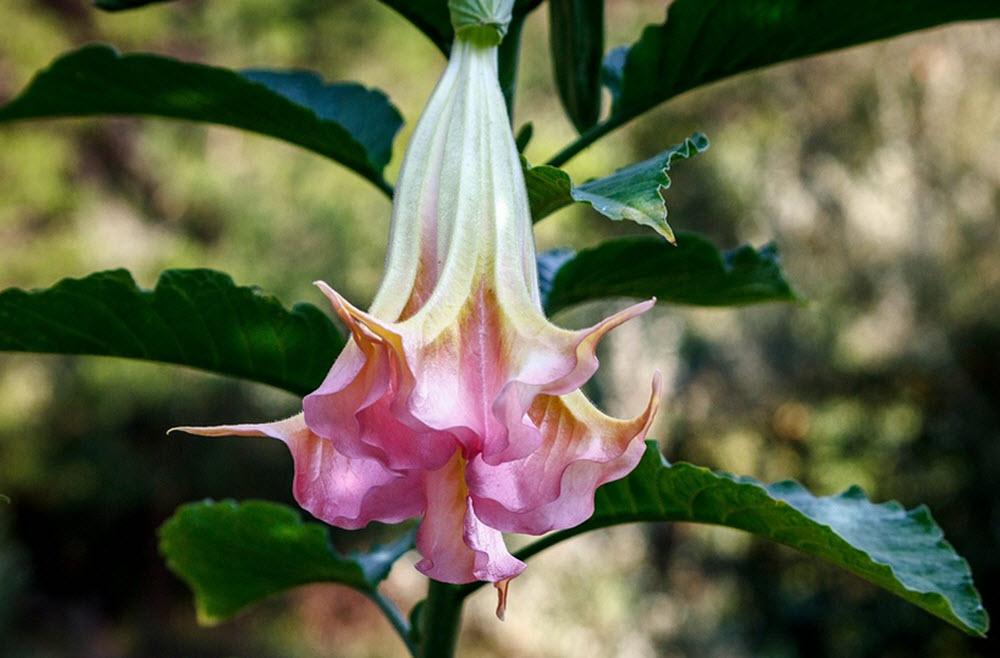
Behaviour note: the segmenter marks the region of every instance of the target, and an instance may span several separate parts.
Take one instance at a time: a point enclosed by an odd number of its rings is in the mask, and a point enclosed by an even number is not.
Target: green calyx
[[[505,35],[512,16],[514,0],[449,0],[449,8],[451,19],[457,38],[481,47],[491,47],[499,45]]]

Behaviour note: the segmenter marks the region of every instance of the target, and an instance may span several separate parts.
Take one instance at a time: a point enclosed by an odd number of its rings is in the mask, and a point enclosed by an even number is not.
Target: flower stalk
[[[470,42],[482,48],[498,46],[505,36],[512,19],[514,0],[449,0],[449,12],[457,40]]]
[[[452,584],[429,580],[427,597],[422,603],[419,617],[420,641],[419,658],[449,658],[454,655],[457,647],[464,596],[458,587]]]

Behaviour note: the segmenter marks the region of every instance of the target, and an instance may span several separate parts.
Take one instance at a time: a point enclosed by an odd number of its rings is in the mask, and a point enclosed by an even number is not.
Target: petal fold
[[[537,534],[576,526],[591,516],[594,508],[594,491],[601,485],[625,476],[637,465],[645,449],[644,440],[657,409],[662,389],[662,378],[658,371],[654,376],[651,394],[645,410],[633,419],[619,420],[603,414],[578,391],[559,397],[539,396],[528,413],[545,438],[545,443],[528,457],[492,466],[479,457],[470,463],[466,477],[471,494],[476,502],[476,511],[483,522],[505,532]]]
[[[392,471],[376,460],[364,458],[350,458],[338,453],[330,442],[314,434],[305,423],[302,413],[285,420],[260,424],[244,424],[204,427],[177,427],[170,430],[205,436],[239,435],[276,438],[284,442],[292,454],[294,466],[293,494],[299,504],[317,518],[333,525],[347,529],[358,529],[373,521],[395,524],[423,513],[424,504],[419,477]]]
[[[442,582],[463,583],[479,580],[495,582],[515,577],[527,567],[510,554],[499,531],[482,523],[476,515],[464,481],[465,462],[458,451],[452,460],[440,470],[426,475],[427,512],[421,522],[416,538],[417,550],[425,557],[415,567],[429,577]]]

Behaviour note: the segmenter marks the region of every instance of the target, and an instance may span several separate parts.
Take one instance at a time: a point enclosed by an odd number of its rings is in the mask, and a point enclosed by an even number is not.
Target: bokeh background
[[[591,394],[610,410],[627,414],[641,405],[653,366],[665,371],[669,391],[655,430],[666,456],[771,481],[793,477],[824,496],[858,482],[874,500],[928,505],[959,553],[968,558],[988,609],[1000,613],[1000,23],[952,26],[744,75],[679,97],[590,149],[567,166],[578,181],[651,155],[701,129],[713,140],[709,152],[676,166],[667,200],[673,227],[702,231],[724,247],[777,241],[790,279],[809,304],[710,310],[663,306],[609,338]],[[0,354],[0,490],[13,500],[0,506],[0,657],[397,656],[404,650],[370,603],[342,587],[312,586],[281,595],[216,628],[198,627],[186,588],[164,568],[156,548],[156,529],[180,503],[208,497],[289,501],[291,461],[278,442],[164,436],[170,425],[272,419],[291,413],[298,401],[276,390],[175,368],[112,359]],[[148,288],[166,267],[212,267],[276,294],[283,302],[323,302],[309,282],[322,277],[362,306],[370,299],[381,273],[390,206],[380,192],[333,163],[276,141],[225,129],[158,120],[48,120],[0,126],[0,287],[40,287],[102,269],[126,267]],[[492,618],[492,592],[482,591],[468,602],[462,656],[963,657],[1000,655],[1000,643],[972,639],[865,583],[782,547],[732,531],[679,524],[604,530],[548,550],[513,584],[507,622]],[[410,128],[445,62],[429,42],[397,15],[374,0],[187,0],[116,15],[97,13],[83,0],[5,0],[0,6],[0,102],[10,98],[59,53],[92,40],[234,68],[309,67],[329,79],[358,80],[387,92],[409,122],[396,142],[392,181]],[[528,159],[540,163],[574,136],[553,92],[544,6],[526,26],[514,125],[535,124]],[[610,222],[578,207],[548,219],[536,228],[540,248],[579,247],[639,229]],[[607,0],[608,47],[634,42],[644,24],[663,21],[663,1]],[[386,588],[405,607],[421,597],[420,580],[403,559]],[[607,309],[596,304],[556,318],[563,325],[581,325]],[[337,532],[342,547],[356,539]]]

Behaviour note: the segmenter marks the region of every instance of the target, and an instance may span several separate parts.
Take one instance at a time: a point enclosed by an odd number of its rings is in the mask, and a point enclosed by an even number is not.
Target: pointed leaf
[[[951,22],[1000,17],[1000,4],[995,0],[911,0],[903,6],[893,2],[871,2],[867,0],[677,0],[669,5],[666,23],[647,27],[628,53],[622,72],[621,87],[612,109],[612,123],[618,125],[664,101],[692,88],[743,72],[797,58],[886,38]]]
[[[262,85],[279,95],[305,108],[310,108],[322,122],[330,122],[340,126],[357,142],[364,147],[370,164],[381,173],[391,159],[393,140],[403,122],[399,112],[382,92],[369,89],[355,83],[325,83],[318,74],[307,71],[280,71],[253,69],[240,72],[242,77]]]
[[[591,180],[576,186],[566,172],[553,166],[543,165],[525,168],[526,184],[534,222],[575,201],[589,204],[602,214],[615,221],[626,219],[651,227],[668,240],[673,241],[674,235],[666,220],[667,213],[663,193],[671,183],[668,173],[674,158],[687,159],[706,150],[709,144],[706,135],[697,132],[683,142],[649,159],[623,168],[608,176]]]
[[[604,0],[548,0],[550,47],[557,87],[562,104],[573,124],[581,133],[597,123],[601,108],[600,77],[604,47]]]
[[[402,122],[401,116],[382,93],[353,83],[323,83],[315,73],[254,71],[243,74],[227,69],[182,62],[171,58],[147,54],[121,55],[106,45],[90,45],[62,56],[38,74],[21,94],[0,109],[0,121],[108,114],[149,115],[213,123],[247,130],[291,142],[339,162],[388,192],[392,191],[381,175],[391,156],[392,141]]]
[[[516,134],[515,143],[518,153],[523,153],[533,136],[533,124],[530,122],[526,122]]]
[[[553,314],[567,307],[592,300],[617,297],[657,298],[661,302],[709,306],[727,306],[774,301],[796,301],[797,297],[786,280],[780,266],[776,247],[770,244],[758,250],[748,245],[722,253],[710,242],[697,234],[683,232],[678,234],[676,247],[656,238],[636,237],[605,241],[594,247],[575,254],[564,250],[540,255],[539,268],[544,305],[547,313]]]
[[[218,622],[259,600],[298,585],[314,583],[339,583],[367,593],[372,591],[388,574],[393,563],[412,547],[413,536],[407,535],[389,545],[378,547],[370,552],[342,555],[331,546],[327,527],[318,523],[304,523],[297,512],[287,506],[261,501],[250,501],[242,503],[205,501],[181,506],[160,529],[160,549],[170,569],[188,584],[194,592],[198,617],[202,623]]]
[[[303,395],[319,385],[344,343],[343,337],[326,314],[309,304],[298,304],[289,312],[275,299],[253,288],[236,286],[228,275],[210,270],[165,270],[153,291],[140,290],[126,270],[99,272],[80,279],[65,279],[49,289],[27,292],[16,288],[0,292],[0,350],[112,356],[150,360],[193,367],[269,384]]]
[[[454,39],[454,33],[451,23],[447,0],[380,0],[385,4],[393,9],[408,20],[419,29],[446,55],[450,52],[450,48]]]
[[[596,513],[585,524],[545,537],[518,554],[522,559],[564,539],[593,529],[638,521],[680,521],[712,524],[744,530],[800,550],[849,571],[922,608],[971,635],[984,636],[989,620],[974,586],[967,562],[954,552],[924,506],[907,512],[896,502],[874,504],[856,487],[832,497],[816,497],[791,480],[766,486],[750,478],[734,476],[683,463],[671,465],[664,462],[654,441],[650,442],[639,466],[628,477],[601,487],[595,495]]]

